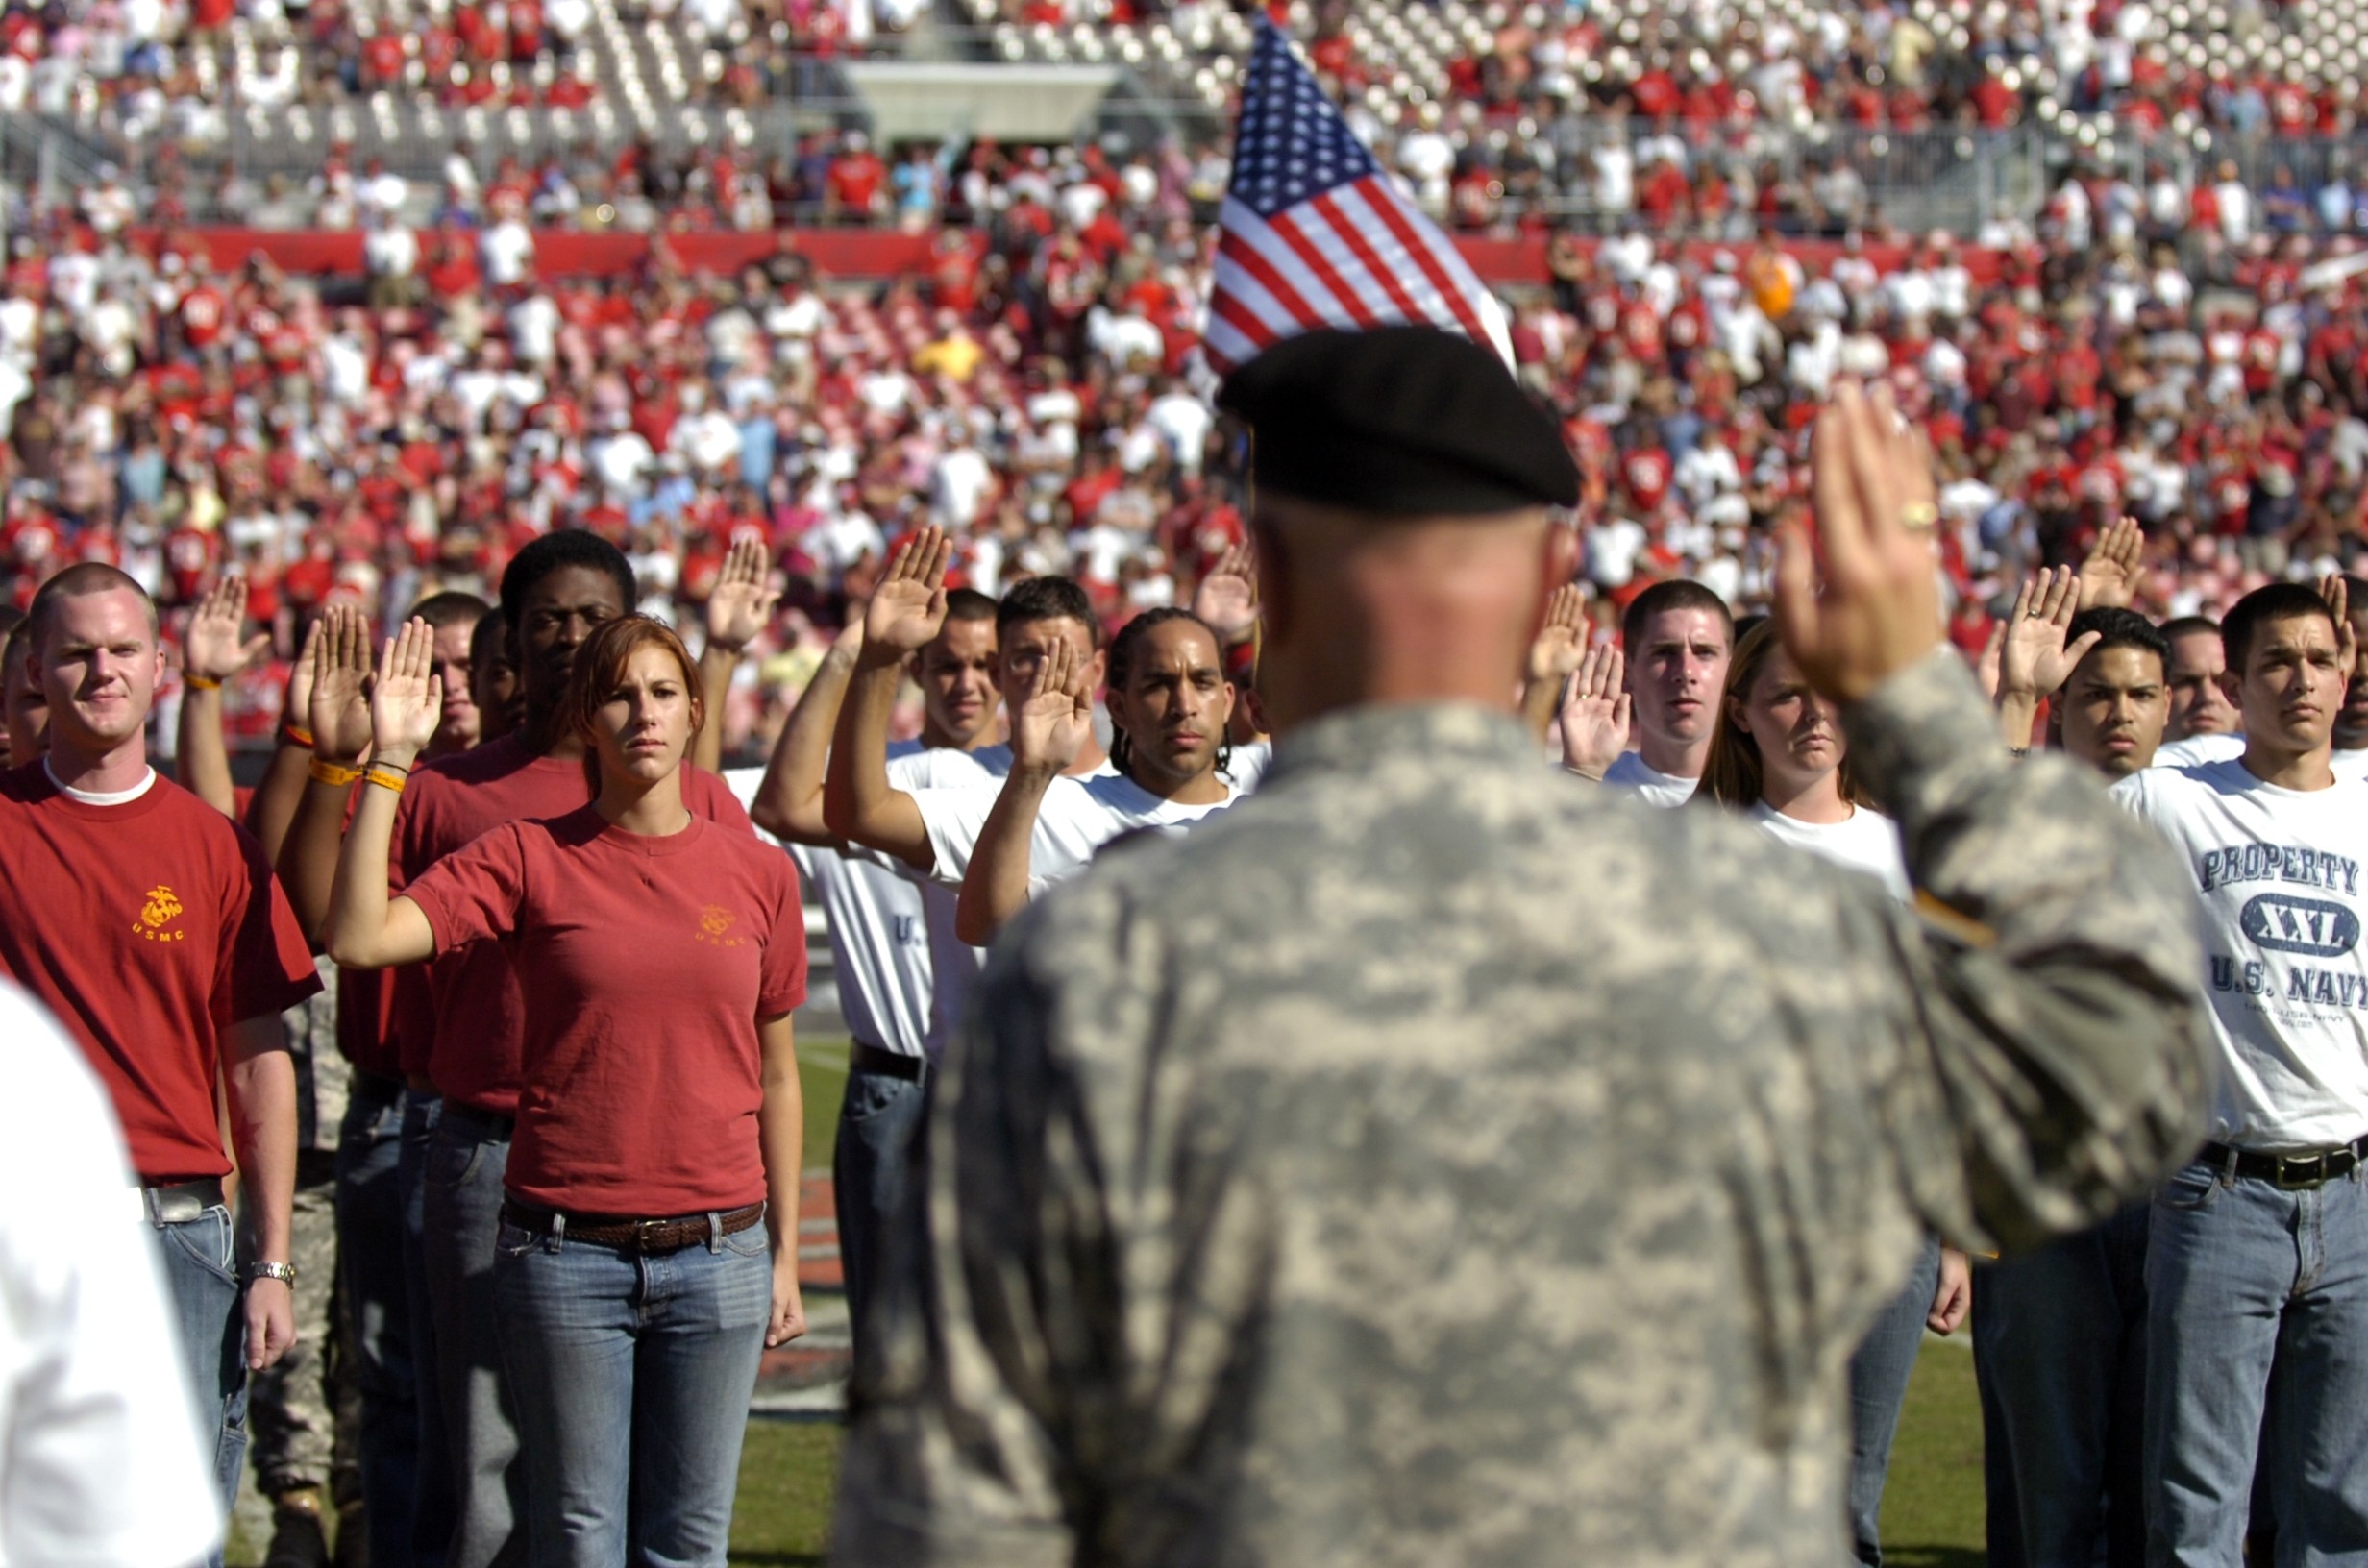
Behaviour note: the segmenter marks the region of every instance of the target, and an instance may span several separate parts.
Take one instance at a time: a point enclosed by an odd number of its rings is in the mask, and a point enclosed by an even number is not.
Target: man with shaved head
[[[1897,815],[1925,913],[1716,811],[1655,810],[1543,767],[1513,701],[1551,588],[1568,579],[1574,545],[1551,517],[1578,489],[1558,428],[1487,349],[1443,331],[1406,327],[1290,338],[1234,372],[1220,403],[1250,425],[1264,637],[1258,679],[1279,744],[1261,792],[1183,838],[1130,841],[1029,906],[998,943],[932,1107],[930,1330],[855,1400],[833,1550],[845,1564],[1461,1564],[1467,1568],[1844,1561],[1845,1363],[1932,1229],[1965,1248],[2024,1244],[2109,1213],[2192,1147],[2207,1072],[2194,992],[2195,940],[2175,860],[2063,761],[2009,764],[1968,670],[1939,639],[1930,472],[1887,400],[1845,394],[1816,429],[1817,551],[1796,531],[1779,582],[1788,652],[1849,725],[1853,760]]]

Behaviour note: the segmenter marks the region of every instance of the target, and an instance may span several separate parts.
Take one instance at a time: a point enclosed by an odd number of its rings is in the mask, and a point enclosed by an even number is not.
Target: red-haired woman
[[[658,621],[630,615],[601,625],[577,655],[563,721],[588,740],[597,775],[595,801],[561,818],[503,824],[388,898],[386,850],[405,771],[438,721],[430,633],[416,621],[385,648],[372,698],[374,756],[338,868],[329,944],[338,963],[372,968],[422,961],[443,947],[488,938],[508,944],[525,992],[524,1080],[496,1261],[497,1321],[515,1396],[527,1481],[530,1562],[608,1568],[624,1560],[723,1564],[743,1433],[761,1351],[804,1332],[795,1269],[802,1116],[790,1012],[804,997],[804,937],[797,878],[788,858],[699,819],[682,803],[681,764],[703,719],[697,668],[678,638]]]

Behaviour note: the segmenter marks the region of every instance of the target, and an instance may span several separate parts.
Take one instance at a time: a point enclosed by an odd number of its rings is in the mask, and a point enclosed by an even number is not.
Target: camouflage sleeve
[[[933,1090],[929,1139],[929,1323],[898,1322],[873,1370],[858,1365],[853,1427],[842,1464],[830,1559],[843,1564],[981,1565],[985,1568],[1064,1568],[1077,1557],[1058,1482],[1054,1364],[1066,1361],[1086,1302],[1071,1270],[1078,1222],[1095,1209],[1099,1154],[1081,1115],[1080,1095],[1048,1045],[1051,989],[1030,972],[1024,932],[1041,923],[1042,904],[1015,919],[982,975],[972,1020]]]
[[[1944,650],[1894,678],[1845,718],[1860,775],[1897,817],[1919,900],[1892,920],[1896,960],[1862,966],[1898,1054],[1884,1053],[1870,1089],[1913,1203],[1943,1236],[1971,1248],[2019,1247],[2102,1219],[2191,1153],[2201,1137],[2212,1062],[2199,998],[2201,965],[2193,894],[2169,850],[2069,761],[2040,756],[2017,767],[1999,747],[1990,716],[1961,660]]]

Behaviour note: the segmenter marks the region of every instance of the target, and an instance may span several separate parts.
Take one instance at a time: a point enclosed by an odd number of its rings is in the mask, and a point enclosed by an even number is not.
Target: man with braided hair
[[[1083,667],[1063,648],[1038,669],[1025,700],[1010,714],[1012,768],[969,849],[956,927],[965,941],[984,944],[1044,887],[1084,869],[1100,845],[1136,830],[1180,828],[1232,803],[1240,792],[1225,771],[1231,755],[1227,733],[1236,696],[1224,674],[1222,647],[1211,627],[1186,610],[1159,607],[1136,617],[1112,641],[1107,659],[1113,774],[1084,780],[1062,776],[1093,731],[1093,694]]]

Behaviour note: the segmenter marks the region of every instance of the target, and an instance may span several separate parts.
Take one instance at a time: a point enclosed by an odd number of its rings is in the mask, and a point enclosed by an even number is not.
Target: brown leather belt
[[[502,1210],[502,1220],[536,1236],[556,1236],[566,1241],[580,1241],[645,1254],[665,1254],[710,1243],[713,1238],[709,1215],[643,1219],[611,1215],[569,1213],[506,1200]],[[720,1214],[721,1236],[736,1235],[762,1222],[767,1207],[761,1202]]]

